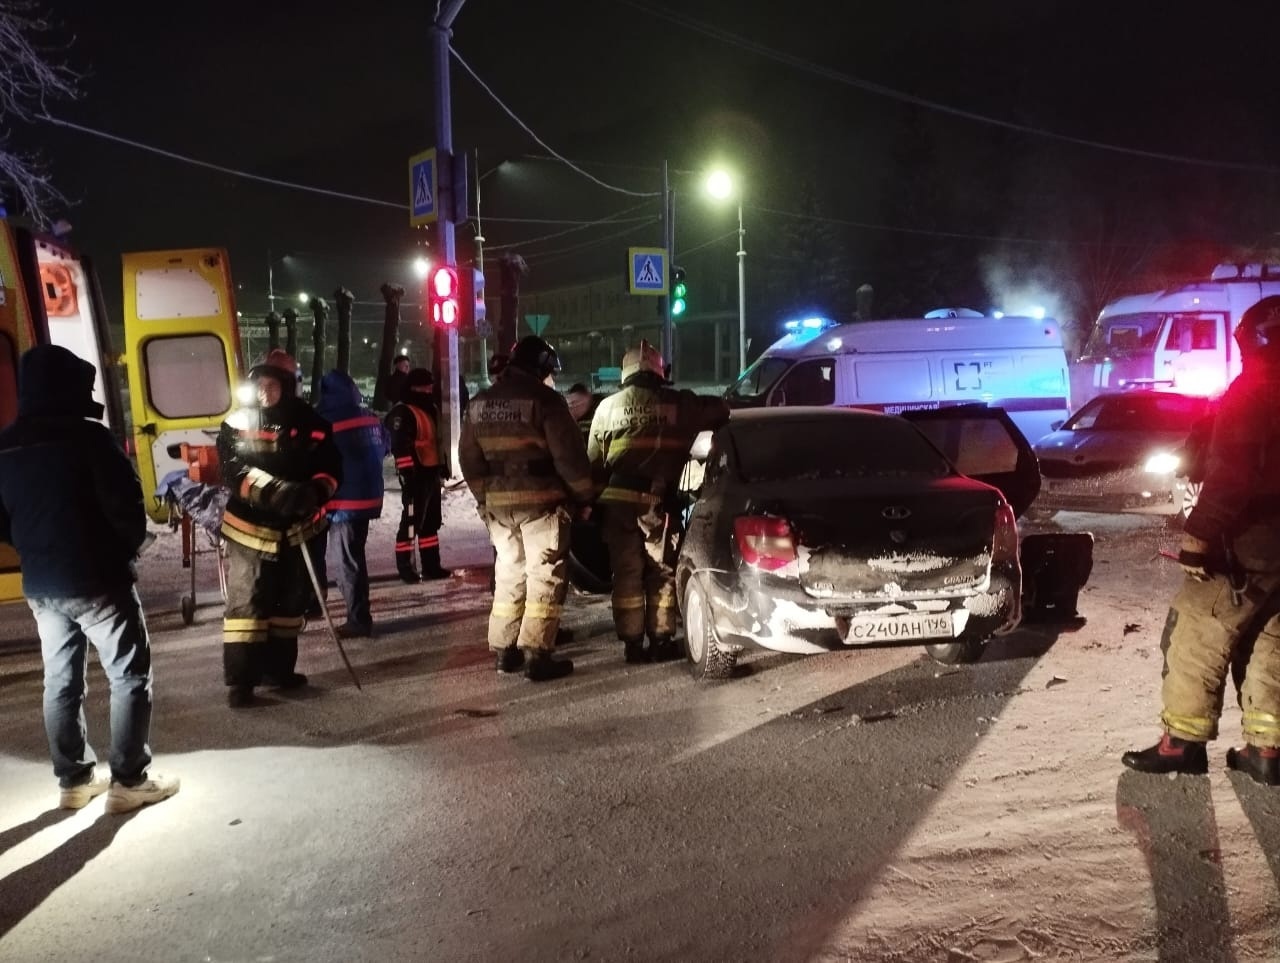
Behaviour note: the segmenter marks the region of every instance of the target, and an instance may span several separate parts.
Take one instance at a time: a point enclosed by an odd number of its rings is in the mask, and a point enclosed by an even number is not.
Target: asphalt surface
[[[176,601],[186,589],[171,535],[144,561],[142,589],[155,639],[155,767],[182,777],[179,796],[126,817],[105,816],[100,801],[77,813],[59,813],[40,721],[40,660],[24,605],[0,610],[0,615],[0,885],[0,960],[807,960],[819,953],[912,831],[947,803],[948,787],[1059,633],[1057,626],[1032,626],[995,641],[977,666],[941,667],[915,648],[868,650],[805,658],[757,653],[746,660],[740,678],[713,685],[694,683],[681,663],[626,666],[603,599],[573,596],[566,619],[578,640],[564,649],[578,670],[565,681],[541,684],[496,675],[484,643],[488,571],[476,566],[446,581],[407,587],[391,579],[391,542],[385,525],[371,543],[377,637],[346,643],[364,689],[358,692],[321,627],[312,624],[303,636],[299,665],[313,685],[295,694],[267,692],[264,706],[228,710],[220,672],[220,607],[206,558],[195,625],[183,626]],[[95,666],[91,675],[89,729],[100,754],[106,750],[106,686]],[[1100,533],[1097,558],[1123,554],[1132,532]]]

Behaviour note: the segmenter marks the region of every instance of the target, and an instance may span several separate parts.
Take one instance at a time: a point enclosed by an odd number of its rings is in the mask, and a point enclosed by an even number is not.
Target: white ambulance
[[[943,309],[926,317],[838,324],[816,317],[787,322],[788,334],[766,350],[725,394],[733,407],[835,405],[897,413],[975,403],[1004,408],[1032,444],[1067,418],[1070,408],[1068,368],[1059,324],[1051,319],[984,315],[964,309]]]
[[[1159,291],[1124,297],[1104,307],[1079,358],[1071,366],[1072,399],[1080,406],[1100,393],[1135,388],[1150,388],[1211,397],[1221,393],[1240,371],[1240,359],[1232,335],[1245,310],[1265,296],[1280,294],[1280,264],[1219,264],[1207,279]]]

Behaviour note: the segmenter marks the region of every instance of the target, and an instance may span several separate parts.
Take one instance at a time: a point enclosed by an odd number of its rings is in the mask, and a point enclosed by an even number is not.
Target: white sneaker
[[[89,782],[79,785],[61,789],[59,808],[69,810],[76,810],[86,807],[89,802],[108,789],[110,782],[108,775],[99,775],[95,770]]]
[[[108,792],[105,811],[111,814],[120,814],[130,812],[149,804],[157,803],[176,794],[181,786],[178,778],[152,772],[145,781],[135,787],[128,787],[113,781]]]

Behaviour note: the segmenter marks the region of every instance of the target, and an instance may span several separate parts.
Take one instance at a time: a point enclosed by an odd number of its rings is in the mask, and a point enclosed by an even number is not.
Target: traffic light
[[[434,325],[442,327],[456,326],[460,321],[459,298],[459,281],[456,269],[449,266],[438,266],[431,271],[428,281],[428,299],[430,310],[430,319]]]
[[[677,266],[672,268],[671,307],[671,316],[676,317],[682,316],[687,307],[687,287],[685,281],[685,270]]]

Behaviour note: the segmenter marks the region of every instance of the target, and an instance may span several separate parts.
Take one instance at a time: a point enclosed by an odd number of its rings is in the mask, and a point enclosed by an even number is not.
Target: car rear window
[[[731,424],[731,433],[741,476],[748,482],[819,478],[901,477],[908,476],[941,477],[951,474],[952,468],[933,446],[907,421],[886,417],[803,419],[782,418],[750,423]]]

